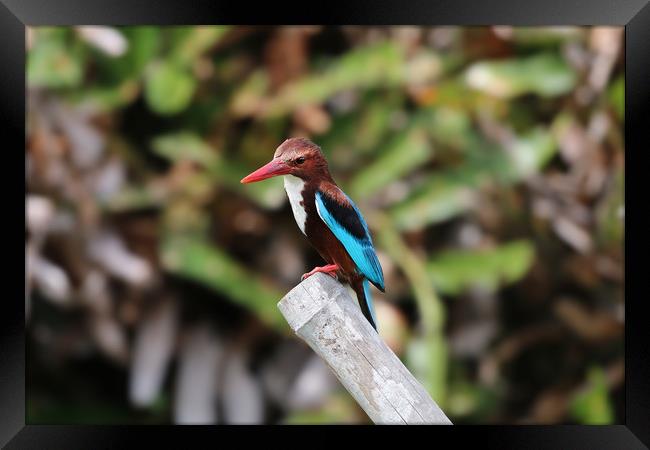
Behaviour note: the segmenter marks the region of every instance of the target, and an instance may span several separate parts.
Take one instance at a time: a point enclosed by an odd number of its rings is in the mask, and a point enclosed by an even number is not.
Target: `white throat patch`
[[[303,234],[307,235],[305,229],[306,219],[306,212],[304,207],[299,203],[303,201],[302,192],[305,184],[303,180],[292,175],[284,175],[284,186],[288,196],[295,220]]]

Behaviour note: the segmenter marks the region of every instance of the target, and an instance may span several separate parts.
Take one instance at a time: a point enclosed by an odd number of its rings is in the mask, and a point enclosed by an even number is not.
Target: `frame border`
[[[642,179],[641,155],[649,150],[648,135],[642,131],[650,116],[650,10],[649,0],[546,0],[542,2],[527,2],[525,7],[515,0],[484,1],[468,0],[412,0],[408,7],[395,0],[378,5],[370,0],[349,0],[345,4],[333,5],[329,2],[293,8],[271,2],[254,8],[259,24],[324,24],[333,23],[360,24],[471,25],[507,24],[514,25],[602,25],[625,26],[625,150],[626,170],[634,173],[624,181],[628,200],[635,201],[640,194],[629,184]],[[626,382],[625,425],[591,426],[570,425],[548,426],[472,426],[471,433],[466,433],[465,426],[443,427],[435,430],[456,441],[498,448],[524,448],[619,449],[646,448],[650,443],[650,388],[650,349],[644,315],[641,310],[646,300],[642,295],[643,272],[640,265],[630,264],[634,260],[643,261],[642,249],[649,249],[647,233],[650,223],[637,208],[632,208],[632,220],[626,220],[626,233],[634,235],[635,245],[625,244],[626,284],[627,293],[625,338]],[[3,67],[0,88],[0,122],[7,133],[19,142],[25,142],[25,26],[87,24],[135,25],[251,23],[251,6],[241,2],[228,4],[214,0],[196,0],[190,9],[185,2],[146,0],[114,0],[109,3],[98,0],[0,0],[0,29],[3,33],[2,57]],[[198,438],[219,442],[225,427],[25,425],[25,323],[23,299],[16,274],[10,297],[2,300],[0,336],[0,447],[9,442],[8,448],[84,448],[101,441],[103,447],[120,447],[134,438],[150,445],[155,441],[168,445],[178,438],[179,445]],[[7,236],[19,236],[19,221],[9,222]],[[24,250],[16,239],[15,260],[24,259]],[[16,216],[24,213],[25,204],[16,195]],[[13,192],[15,184],[5,178],[6,192]],[[379,433],[386,433],[386,427],[376,427]],[[425,427],[418,427],[416,432],[431,431]],[[261,432],[275,427],[256,427]],[[17,151],[11,156],[19,159]]]

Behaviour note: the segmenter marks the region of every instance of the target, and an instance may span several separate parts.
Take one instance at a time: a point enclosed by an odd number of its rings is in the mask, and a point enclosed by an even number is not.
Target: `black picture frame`
[[[487,1],[456,0],[373,1],[315,2],[282,5],[272,1],[257,5],[209,0],[187,2],[152,0],[0,0],[0,21],[2,70],[0,78],[0,116],[5,138],[15,136],[15,142],[25,142],[25,25],[107,24],[114,25],[150,24],[230,24],[234,23],[327,24],[532,25],[609,25],[625,27],[625,108],[626,172],[626,200],[634,205],[626,210],[626,296],[625,369],[626,411],[624,425],[598,426],[491,426],[416,427],[407,430],[426,434],[430,446],[440,437],[451,439],[455,446],[474,443],[489,448],[637,449],[650,445],[650,350],[643,306],[648,300],[643,294],[643,249],[650,249],[647,238],[648,222],[645,218],[642,187],[635,189],[632,185],[642,179],[642,155],[650,149],[646,129],[650,114],[650,7],[647,0],[546,0],[541,2],[509,0]],[[116,448],[137,440],[149,446],[178,443],[184,447],[193,442],[223,442],[223,427],[25,425],[25,335],[24,308],[20,276],[16,273],[6,298],[1,299],[0,356],[0,444],[12,448]],[[22,177],[21,171],[9,169],[3,179],[3,198],[15,200],[13,209],[5,214],[5,241],[12,241],[11,236],[18,236],[20,217],[24,212],[24,201],[19,198],[13,176]],[[19,160],[18,145],[5,147],[6,153]],[[24,250],[16,239],[15,261],[24,259]],[[266,432],[275,427],[257,427],[254,435]],[[390,430],[402,434],[407,427],[398,427]],[[377,433],[386,434],[387,427],[376,427]],[[319,441],[334,440],[319,433]],[[11,160],[8,167],[18,167],[19,162]],[[14,264],[14,270],[20,271],[20,264]],[[358,428],[344,427],[351,433]]]

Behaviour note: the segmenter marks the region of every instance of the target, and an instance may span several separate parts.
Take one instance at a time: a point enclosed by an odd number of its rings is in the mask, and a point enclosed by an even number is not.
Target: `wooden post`
[[[326,362],[340,381],[364,410],[373,422],[379,424],[451,424],[449,419],[393,352],[387,346],[363,316],[359,307],[343,286],[328,275],[317,273],[304,281],[289,292],[277,305],[292,329]]]

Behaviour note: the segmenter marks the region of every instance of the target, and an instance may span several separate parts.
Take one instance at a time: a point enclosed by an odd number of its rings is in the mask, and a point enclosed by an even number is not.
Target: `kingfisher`
[[[375,251],[368,227],[360,211],[353,201],[337,186],[329,171],[328,164],[319,146],[305,138],[291,138],[286,140],[277,148],[271,161],[242,179],[241,183],[249,183],[261,181],[276,176],[284,176],[284,186],[287,193],[293,214],[299,228],[327,264],[302,275],[301,281],[316,273],[321,272],[348,283],[356,294],[362,313],[375,330],[379,330],[370,291],[369,282],[385,293],[383,272]]]

